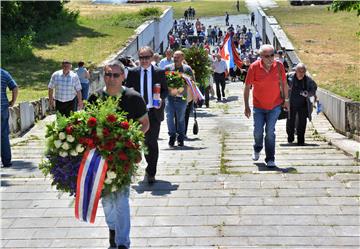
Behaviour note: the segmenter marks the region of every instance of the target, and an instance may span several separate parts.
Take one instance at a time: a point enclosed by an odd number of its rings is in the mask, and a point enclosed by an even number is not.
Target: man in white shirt
[[[226,100],[225,97],[225,79],[228,74],[228,70],[227,66],[226,61],[222,59],[220,54],[218,54],[216,55],[216,59],[213,63],[214,76],[214,80],[216,85],[217,101],[221,101],[221,96],[222,96],[224,101]],[[220,90],[220,85],[221,87],[221,93]]]
[[[82,89],[80,81],[78,75],[71,70],[72,66],[71,62],[65,59],[62,63],[62,70],[59,70],[53,73],[50,81],[48,85],[48,92],[49,102],[50,106],[63,115],[69,116],[71,111],[75,111],[76,98],[77,96],[77,101],[78,109],[83,109],[83,104],[81,90]],[[54,94],[54,88],[55,90],[55,97]]]
[[[167,49],[165,53],[166,57],[161,60],[159,64],[159,66],[161,69],[165,69],[166,66],[171,64],[174,63],[172,56],[173,55],[173,51],[171,49]]]

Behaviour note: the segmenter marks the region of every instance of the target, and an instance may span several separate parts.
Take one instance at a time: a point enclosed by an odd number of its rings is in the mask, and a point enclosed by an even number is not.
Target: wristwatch
[[[285,98],[285,102],[289,102],[289,98]]]

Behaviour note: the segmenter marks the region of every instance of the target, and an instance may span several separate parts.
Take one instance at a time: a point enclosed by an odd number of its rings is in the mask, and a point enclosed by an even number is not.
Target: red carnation
[[[90,117],[87,122],[87,123],[89,127],[93,127],[96,126],[97,120],[95,117]]]
[[[129,123],[126,121],[124,121],[120,123],[120,126],[124,129],[128,129],[129,127]]]
[[[87,138],[81,137],[79,139],[79,143],[85,145],[83,144],[87,144]]]
[[[113,161],[113,155],[112,154],[108,156],[107,159],[110,163],[111,162]]]
[[[96,130],[92,130],[91,132],[91,136],[94,137],[98,136],[97,135],[97,134]]]
[[[109,141],[104,145],[104,149],[108,151],[112,151],[115,147],[116,145],[115,141],[111,140]]]
[[[107,121],[111,123],[112,123],[116,122],[117,119],[115,115],[111,114],[109,114],[106,118]]]
[[[74,129],[72,125],[68,125],[65,130],[68,135],[71,135]]]
[[[89,139],[91,138],[87,139],[87,144],[90,149],[94,148],[95,147],[95,143],[94,143],[93,139]]]
[[[130,168],[130,164],[126,163],[124,166],[124,172],[127,173],[128,173]]]
[[[118,153],[118,155],[120,160],[127,161],[128,159],[128,157],[125,152],[121,151]]]
[[[110,130],[109,129],[105,127],[104,129],[103,127],[103,135],[106,137],[110,135]]]
[[[125,143],[125,147],[128,148],[135,148],[134,144],[131,140],[127,140]]]

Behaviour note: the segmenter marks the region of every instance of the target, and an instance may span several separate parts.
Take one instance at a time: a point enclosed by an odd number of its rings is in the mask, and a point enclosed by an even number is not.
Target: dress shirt
[[[225,73],[227,70],[227,65],[225,61],[225,60],[222,59],[219,61],[216,59],[213,64],[214,68],[214,72],[217,73],[222,74],[220,73]]]
[[[149,66],[147,69],[147,90],[148,102],[147,107],[148,109],[153,108],[153,104],[152,87],[152,66]],[[144,96],[144,68],[141,67],[140,83],[141,87],[140,85],[141,96],[145,97]]]

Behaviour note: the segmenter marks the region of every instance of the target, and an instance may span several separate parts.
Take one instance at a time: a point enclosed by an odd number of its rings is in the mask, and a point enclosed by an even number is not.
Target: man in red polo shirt
[[[288,92],[285,71],[283,64],[274,60],[274,47],[268,44],[266,44],[261,46],[259,52],[261,60],[256,61],[250,65],[245,82],[246,84],[244,92],[245,112],[245,116],[249,119],[251,112],[249,105],[249,94],[251,86],[253,86],[253,101],[254,123],[254,150],[252,158],[255,162],[259,159],[261,151],[263,147],[263,141],[264,125],[265,127],[265,151],[266,155],[265,160],[267,167],[276,167],[275,160],[275,128],[276,122],[281,111],[281,106],[287,109],[289,105],[288,100]],[[279,82],[279,71],[282,78],[284,93],[285,97],[285,101],[281,98]]]

